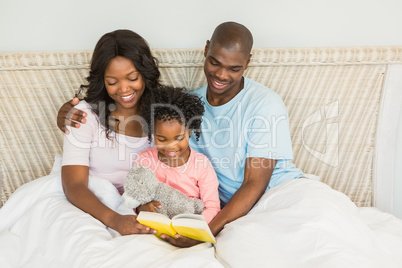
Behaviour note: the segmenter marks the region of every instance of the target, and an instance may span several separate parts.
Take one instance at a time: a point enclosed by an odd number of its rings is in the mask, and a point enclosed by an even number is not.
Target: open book
[[[208,242],[215,243],[215,238],[211,232],[207,223],[205,220],[204,216],[195,214],[181,214],[174,217],[170,219],[165,215],[158,213],[141,211],[138,215],[137,219],[140,223],[156,230],[157,230],[156,236],[160,237],[163,233],[173,237],[177,233],[183,236],[202,241]]]

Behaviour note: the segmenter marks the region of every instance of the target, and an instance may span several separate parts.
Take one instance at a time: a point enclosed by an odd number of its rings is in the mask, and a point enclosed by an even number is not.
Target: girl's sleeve
[[[157,171],[155,170],[155,166],[154,164],[155,160],[153,156],[152,150],[153,148],[151,149],[147,149],[143,151],[140,152],[136,158],[133,163],[133,165],[136,165],[152,169],[152,170]]]
[[[201,174],[198,180],[198,184],[200,191],[200,196],[205,208],[202,214],[205,218],[208,223],[213,219],[220,210],[220,204],[218,188],[219,184],[217,176],[214,169],[212,165],[206,156],[204,156],[206,162],[205,164],[205,168]]]

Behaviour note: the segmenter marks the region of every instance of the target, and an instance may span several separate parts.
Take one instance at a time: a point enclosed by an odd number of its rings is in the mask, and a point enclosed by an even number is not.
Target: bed
[[[294,156],[293,162],[306,173],[306,178],[291,181],[270,189],[247,215],[227,225],[219,235],[215,245],[204,243],[188,249],[178,249],[151,235],[134,235],[122,237],[70,204],[65,198],[60,185],[60,158],[63,136],[54,122],[60,105],[72,97],[87,74],[92,51],[8,52],[0,52],[0,169],[1,189],[0,230],[0,267],[381,267],[402,267],[402,220],[392,215],[399,205],[395,199],[399,178],[395,177],[398,160],[398,125],[402,100],[402,47],[343,47],[337,48],[254,48],[252,61],[245,75],[266,85],[281,95],[288,109]],[[154,49],[153,53],[158,58],[163,83],[194,89],[204,83],[202,49]],[[123,213],[131,213],[121,203],[120,197],[113,187],[101,178],[90,177],[90,188],[110,207]]]

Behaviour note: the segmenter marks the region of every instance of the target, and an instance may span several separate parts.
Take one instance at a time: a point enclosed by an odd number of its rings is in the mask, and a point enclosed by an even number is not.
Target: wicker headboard
[[[402,64],[402,47],[357,48],[254,49],[252,61],[245,75],[266,85],[281,95],[289,111],[294,157],[294,163],[305,172],[319,175],[322,181],[336,189],[345,193],[359,206],[373,206],[373,184],[375,177],[375,157],[377,132],[385,79],[390,64]],[[63,136],[56,126],[56,114],[61,104],[72,97],[87,75],[91,51],[58,51],[54,52],[0,53],[0,147],[1,205],[5,203],[11,194],[21,185],[34,179],[49,174],[53,163],[54,156],[61,153]],[[171,49],[169,50],[153,50],[154,55],[158,58],[162,77],[162,83],[194,89],[206,82],[203,73],[203,49]]]

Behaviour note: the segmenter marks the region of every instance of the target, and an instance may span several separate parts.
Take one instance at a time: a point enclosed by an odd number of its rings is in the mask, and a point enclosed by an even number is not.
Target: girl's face
[[[105,70],[104,81],[107,91],[110,97],[115,101],[116,109],[118,111],[122,109],[135,109],[140,99],[144,92],[145,88],[145,82],[142,77],[142,76],[137,70],[132,61],[126,58],[118,56],[110,60]]]
[[[186,163],[190,155],[189,143],[189,139],[191,132],[183,125],[177,120],[173,120],[167,121],[156,120],[154,127],[154,135],[155,143],[157,147],[158,151],[158,156],[159,160],[168,165],[173,167],[180,166]]]

